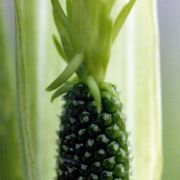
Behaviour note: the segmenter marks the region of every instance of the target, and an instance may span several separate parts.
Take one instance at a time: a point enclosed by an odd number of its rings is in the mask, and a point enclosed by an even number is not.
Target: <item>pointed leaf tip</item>
[[[51,91],[56,89],[66,82],[77,70],[82,63],[84,56],[84,55],[81,51],[81,53],[75,55],[67,66],[61,74],[46,88],[46,91]]]
[[[113,28],[113,38],[112,36],[113,41],[115,40],[118,34],[127,18],[131,11],[136,1],[137,0],[130,0],[122,9],[117,18],[115,21]]]

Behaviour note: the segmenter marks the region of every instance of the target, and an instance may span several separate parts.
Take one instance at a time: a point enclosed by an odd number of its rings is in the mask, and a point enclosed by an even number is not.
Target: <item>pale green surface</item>
[[[24,171],[24,179],[29,180],[39,179],[47,180],[55,178],[55,159],[56,147],[55,143],[56,135],[56,131],[58,127],[58,121],[59,107],[58,103],[50,104],[50,97],[45,90],[45,88],[52,77],[53,76],[58,73],[55,69],[60,70],[59,62],[54,60],[57,59],[57,55],[56,50],[52,42],[52,35],[55,31],[53,30],[51,6],[50,3],[43,1],[30,1],[16,0],[16,22],[17,32],[16,36],[17,42],[17,72],[18,94],[19,119],[18,123],[21,146],[21,152]],[[41,6],[41,9],[37,8]]]
[[[53,43],[52,36],[56,31],[52,15],[52,9],[51,2],[42,0],[38,3],[38,7],[42,7],[42,11],[38,15],[38,48],[38,52],[37,56],[38,64],[38,86],[37,90],[38,98],[37,110],[38,114],[37,119],[38,119],[37,123],[38,143],[37,141],[38,147],[38,152],[37,156],[38,170],[39,180],[49,180],[54,179],[56,175],[55,169],[56,161],[55,163],[57,153],[56,151],[57,147],[56,143],[57,135],[57,130],[59,129],[59,125],[60,105],[59,100],[57,100],[52,103],[50,102],[51,98],[51,94],[44,90],[51,81],[60,73],[64,67],[62,60],[59,56]]]
[[[116,83],[121,91],[121,96],[125,104],[125,112],[127,115],[127,121],[131,135],[132,155],[134,160],[132,161],[133,167],[132,169],[133,173],[133,180],[160,180],[161,178],[162,161],[161,132],[161,104],[160,85],[159,53],[157,28],[156,3],[155,1],[147,0],[140,0],[136,2],[135,7],[126,24],[119,36],[119,38],[113,50],[112,61],[109,68],[109,74],[107,79],[112,80]]]

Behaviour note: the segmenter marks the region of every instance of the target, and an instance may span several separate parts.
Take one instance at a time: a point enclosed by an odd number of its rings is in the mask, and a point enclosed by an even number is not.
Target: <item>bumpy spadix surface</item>
[[[59,134],[59,147],[58,170],[58,180],[85,180],[89,179],[106,180],[129,180],[129,157],[127,136],[124,118],[122,115],[122,107],[116,91],[114,85],[105,84],[103,88],[101,88],[102,102],[102,111],[98,114],[94,99],[90,93],[88,86],[78,82],[64,97],[65,101],[64,108],[61,118],[61,124]]]

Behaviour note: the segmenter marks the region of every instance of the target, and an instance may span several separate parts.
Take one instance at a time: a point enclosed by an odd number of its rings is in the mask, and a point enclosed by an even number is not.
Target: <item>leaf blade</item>
[[[115,21],[113,27],[113,31],[112,40],[114,41],[116,38],[119,32],[127,18],[132,9],[132,8],[134,5],[136,1],[137,0],[130,0],[123,8]]]

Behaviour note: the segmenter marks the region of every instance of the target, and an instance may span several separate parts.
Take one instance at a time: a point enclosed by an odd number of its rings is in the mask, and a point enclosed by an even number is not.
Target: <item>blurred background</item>
[[[161,68],[162,88],[163,122],[163,140],[164,160],[164,164],[163,175],[162,180],[179,180],[180,178],[180,117],[180,1],[178,0],[168,1],[170,0],[158,0],[159,27],[160,33],[160,39],[161,61]]]
[[[180,63],[180,1],[178,0],[168,1],[170,0],[158,0],[158,8],[159,24],[160,40],[161,62],[161,68],[162,90],[162,94],[163,116],[163,140],[164,162],[164,166],[162,180],[179,180],[180,178],[180,125]],[[10,14],[11,18],[6,21],[11,23],[12,25],[13,21],[13,0],[1,0],[4,4],[3,8],[5,9],[3,13]],[[10,29],[10,35],[9,39],[12,43],[14,40],[14,29]],[[13,43],[10,44],[13,46]],[[13,27],[13,25],[10,26]]]

